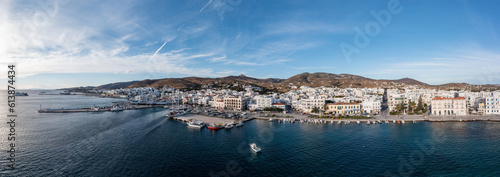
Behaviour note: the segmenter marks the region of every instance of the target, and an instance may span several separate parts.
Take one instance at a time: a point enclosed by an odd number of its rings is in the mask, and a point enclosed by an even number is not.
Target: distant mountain
[[[120,82],[107,84],[96,87],[96,89],[114,89],[125,88],[131,85],[135,84],[139,82],[142,82],[140,81],[131,81],[127,82]]]
[[[377,80],[349,74],[337,74],[317,72],[318,73],[305,73],[298,74],[287,79],[281,79],[273,78],[261,79],[249,77],[244,75],[215,78],[192,77],[159,79],[125,82],[112,83],[95,87],[97,89],[113,89],[124,88],[147,87],[162,87],[166,85],[177,88],[198,89],[205,85],[218,88],[222,88],[237,87],[242,84],[260,87],[264,89],[278,91],[289,91],[294,86],[298,87],[303,86],[317,87],[321,86],[347,88],[372,88],[376,87],[385,88],[400,88],[411,85],[422,88],[449,89],[485,90],[489,90],[500,89],[500,85],[473,85],[465,83],[451,83],[439,85],[430,85],[411,78],[404,78],[396,80]]]

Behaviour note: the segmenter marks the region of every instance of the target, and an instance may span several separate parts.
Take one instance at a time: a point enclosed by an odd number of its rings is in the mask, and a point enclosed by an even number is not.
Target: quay
[[[87,112],[102,112],[113,111],[112,108],[112,107],[107,106],[109,107],[103,107],[96,109],[91,107],[89,108],[83,108],[63,109],[65,108],[57,109],[52,109],[48,108],[46,109],[42,109],[38,110],[38,113],[68,113]],[[157,107],[159,106],[147,105],[137,105],[139,106],[127,107],[123,108],[123,110],[130,110],[143,109]]]
[[[185,122],[187,122],[195,120],[203,121],[205,123],[212,124],[210,123],[219,124],[225,124],[232,123],[240,121],[244,122],[249,121],[255,119],[254,117],[243,118],[236,120],[235,119],[223,118],[213,117],[201,115],[191,114],[187,114],[189,115],[182,116],[178,116],[170,117],[174,120]]]

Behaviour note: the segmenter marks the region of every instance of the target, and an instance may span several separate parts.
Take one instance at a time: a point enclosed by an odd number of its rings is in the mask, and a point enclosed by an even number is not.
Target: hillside
[[[317,73],[303,73],[295,75],[287,79],[281,79],[273,78],[261,79],[249,77],[244,75],[215,78],[192,77],[160,79],[137,81],[112,83],[95,87],[98,89],[111,89],[124,88],[147,87],[162,87],[166,85],[177,88],[198,89],[205,85],[205,86],[209,85],[218,88],[226,88],[230,86],[236,86],[241,84],[261,87],[264,89],[270,90],[289,91],[294,86],[298,87],[303,86],[317,87],[321,86],[347,88],[372,88],[376,87],[387,88],[401,88],[405,86],[411,85],[423,88],[443,89],[446,90],[450,89],[483,90],[494,90],[500,88],[498,85],[473,85],[465,83],[451,83],[439,85],[430,85],[411,78],[404,78],[396,80],[377,80],[355,75],[347,74],[336,74],[319,72]]]

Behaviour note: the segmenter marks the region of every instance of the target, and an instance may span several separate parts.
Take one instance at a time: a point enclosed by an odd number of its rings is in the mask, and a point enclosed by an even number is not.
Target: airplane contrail
[[[164,46],[168,41],[166,41],[154,54],[153,56],[155,56]]]
[[[212,3],[213,0],[210,0],[202,9],[201,8],[199,12],[201,13],[210,3]]]

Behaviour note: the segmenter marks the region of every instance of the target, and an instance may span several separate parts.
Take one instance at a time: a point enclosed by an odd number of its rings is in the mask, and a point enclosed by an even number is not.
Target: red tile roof
[[[271,105],[286,105],[283,103],[274,103]]]
[[[441,97],[437,97],[431,100],[465,100],[465,98],[463,97],[449,98]]]

